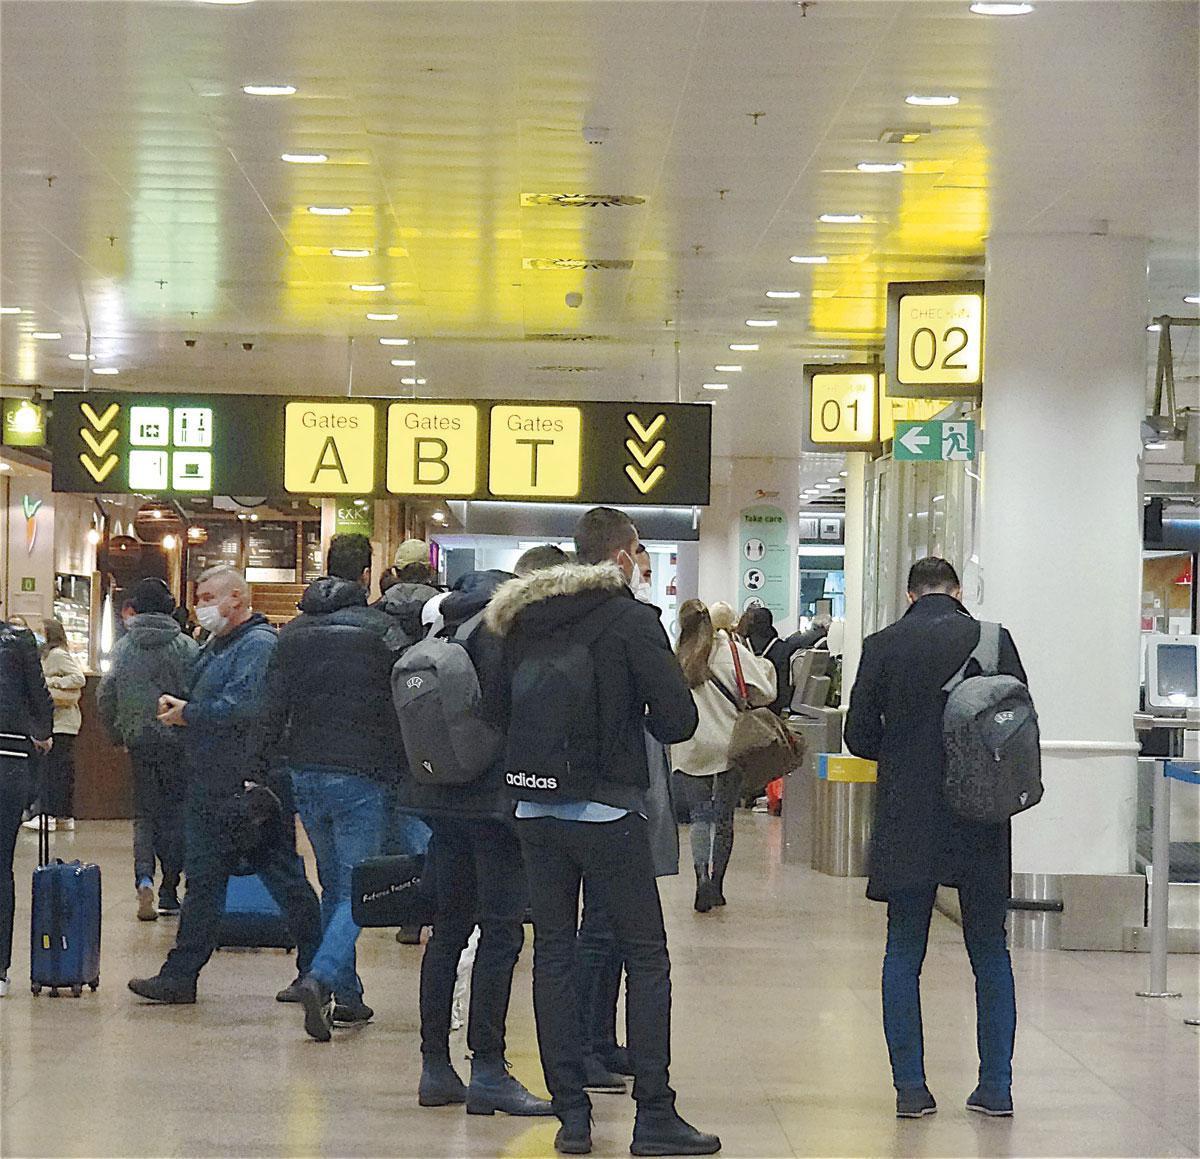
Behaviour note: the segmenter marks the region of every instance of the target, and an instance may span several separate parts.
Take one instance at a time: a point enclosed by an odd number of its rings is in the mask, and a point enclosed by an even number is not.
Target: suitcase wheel
[[[82,996],[83,990],[83,984],[74,984],[71,988],[72,997],[78,998]]]
[[[97,991],[99,986],[99,977],[89,983],[88,984],[90,989],[93,993]]]
[[[31,991],[34,996],[40,995],[42,988],[41,984],[37,983],[31,983]]]
[[[59,998],[59,989],[56,987],[52,987],[49,992],[49,996],[52,998]]]

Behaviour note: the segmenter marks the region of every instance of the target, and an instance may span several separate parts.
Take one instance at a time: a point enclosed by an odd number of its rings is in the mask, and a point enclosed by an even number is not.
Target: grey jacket
[[[176,735],[156,721],[158,699],[163,693],[187,699],[199,650],[195,641],[185,635],[172,617],[162,613],[145,613],[135,617],[128,632],[118,641],[114,649],[111,669],[103,677],[97,690],[97,709],[107,732],[114,743],[131,747],[152,741],[177,740]]]

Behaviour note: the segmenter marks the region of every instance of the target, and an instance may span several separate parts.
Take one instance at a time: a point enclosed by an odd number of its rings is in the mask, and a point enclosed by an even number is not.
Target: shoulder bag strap
[[[983,675],[994,675],[998,672],[1001,625],[997,623],[981,622],[979,639],[975,647],[952,677],[943,686],[942,691],[949,693],[954,691],[966,678],[966,673],[973,660],[978,664]]]
[[[737,691],[742,703],[742,707],[748,707],[749,703],[748,689],[744,678],[738,648],[732,636],[729,641],[736,681]]]
[[[735,707],[736,710],[741,711],[743,707],[743,703],[718,680],[715,675],[710,677],[710,683],[714,685],[724,698]]]

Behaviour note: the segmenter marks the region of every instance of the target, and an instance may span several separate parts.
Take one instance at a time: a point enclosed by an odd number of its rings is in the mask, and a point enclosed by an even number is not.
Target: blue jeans
[[[344,1002],[362,999],[362,987],[356,971],[356,943],[360,929],[353,921],[351,909],[351,875],[354,867],[379,852],[386,819],[386,790],[381,784],[351,771],[321,766],[296,766],[290,770],[298,812],[315,854],[321,890],[322,939],[308,971]]]
[[[425,854],[429,846],[431,831],[429,827],[420,817],[400,810],[396,806],[393,800],[389,797],[381,854],[386,856],[419,855]]]
[[[965,945],[975,977],[980,1086],[1007,1094],[1011,1085],[1011,1067],[1016,1025],[1015,991],[1005,931],[1007,890],[972,884],[959,887]],[[893,892],[888,900],[887,943],[882,976],[883,1023],[897,1091],[925,1086],[919,982],[937,888],[931,885]]]

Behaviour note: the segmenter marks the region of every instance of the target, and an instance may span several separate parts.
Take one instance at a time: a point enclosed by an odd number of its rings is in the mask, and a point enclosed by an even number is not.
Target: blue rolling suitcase
[[[277,948],[290,951],[295,948],[296,941],[282,912],[257,873],[229,877],[226,894],[225,909],[218,927],[217,945],[222,948]]]
[[[34,995],[49,987],[51,997],[57,997],[60,988],[69,988],[75,997],[81,996],[85,984],[95,991],[99,984],[101,928],[101,873],[98,865],[50,859],[47,820],[43,814],[39,834],[39,867],[33,872],[32,890],[30,983]]]

